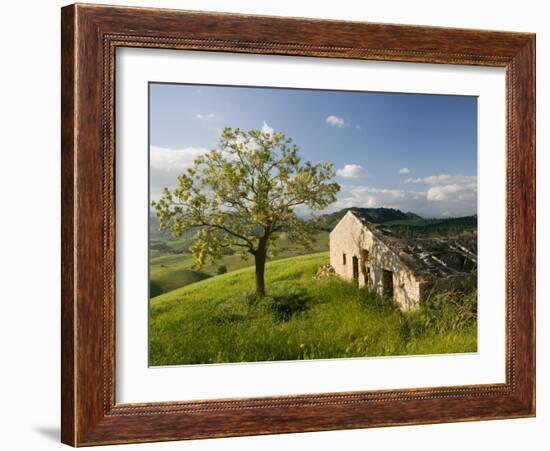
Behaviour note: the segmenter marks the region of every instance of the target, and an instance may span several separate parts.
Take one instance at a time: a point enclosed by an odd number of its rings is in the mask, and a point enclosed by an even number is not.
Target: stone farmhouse
[[[439,292],[460,289],[474,285],[477,279],[477,240],[423,239],[406,240],[393,236],[389,230],[375,226],[362,217],[359,211],[350,209],[330,233],[330,262],[336,274],[348,280],[355,280],[360,288],[366,286],[380,294],[392,297],[401,310],[409,310],[419,305],[420,300],[433,291]]]

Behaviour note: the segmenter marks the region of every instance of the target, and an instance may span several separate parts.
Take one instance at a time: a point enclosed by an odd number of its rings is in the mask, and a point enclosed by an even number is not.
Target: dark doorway
[[[369,254],[368,250],[363,250],[362,262],[362,266],[361,268],[364,278],[364,282],[367,287],[370,283],[370,271],[369,258]]]
[[[386,296],[393,297],[393,272],[385,269],[382,272],[382,276],[383,294]]]
[[[355,256],[354,255],[352,259],[353,273],[353,277],[355,281],[358,281],[359,273],[359,265],[358,258]]]

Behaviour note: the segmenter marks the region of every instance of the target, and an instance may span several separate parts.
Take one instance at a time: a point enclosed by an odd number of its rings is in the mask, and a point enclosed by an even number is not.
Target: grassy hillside
[[[150,365],[165,365],[263,361],[464,352],[476,352],[475,292],[463,298],[436,297],[426,302],[424,307],[412,313],[403,314],[388,301],[358,288],[352,284],[335,277],[314,281],[313,276],[319,267],[329,261],[328,252],[323,252],[269,262],[266,269],[267,297],[260,300],[253,295],[254,270],[250,267],[200,281],[150,300]]]
[[[150,296],[154,297],[166,292],[204,279],[210,277],[210,274],[192,269],[192,256],[189,254],[163,254],[150,258]]]
[[[253,265],[253,260],[244,260],[230,249],[218,262],[205,264],[200,270],[194,269],[193,258],[188,248],[192,241],[192,234],[176,240],[161,241],[158,237],[155,241],[151,240],[149,264],[150,274],[150,296],[154,297],[178,288],[218,274],[220,267],[225,267],[227,272]],[[279,254],[272,259],[286,258],[292,256],[304,255],[308,253],[306,249],[293,243],[283,235],[278,244]],[[320,231],[314,236],[313,252],[328,251],[328,232]]]

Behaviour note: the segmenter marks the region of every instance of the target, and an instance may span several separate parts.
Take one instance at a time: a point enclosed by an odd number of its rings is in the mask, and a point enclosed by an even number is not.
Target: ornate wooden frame
[[[76,4],[62,8],[62,442],[75,446],[370,427],[534,416],[535,408],[535,34],[226,14]],[[115,48],[123,46],[307,56],[504,67],[506,71],[507,137],[506,228],[506,383],[499,384],[342,393],[322,393],[313,395],[136,404],[117,404],[115,398],[114,316],[115,256],[115,201],[114,84]]]

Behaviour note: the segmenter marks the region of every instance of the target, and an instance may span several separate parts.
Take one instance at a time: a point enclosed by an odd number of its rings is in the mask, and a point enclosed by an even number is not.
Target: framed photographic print
[[[535,38],[532,34],[75,4],[62,9],[62,442],[78,446],[535,416]]]

